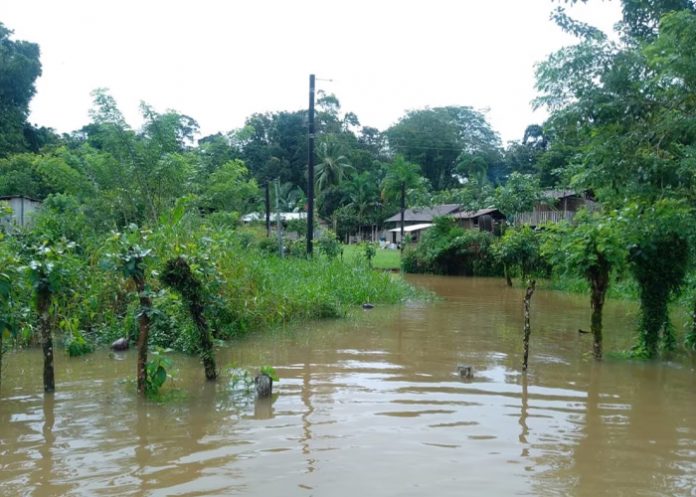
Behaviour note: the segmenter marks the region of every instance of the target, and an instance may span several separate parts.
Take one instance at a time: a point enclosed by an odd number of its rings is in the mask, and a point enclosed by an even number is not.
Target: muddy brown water
[[[591,337],[577,334],[578,327],[589,327],[588,298],[538,290],[532,302],[532,335],[529,374],[521,375],[522,290],[506,288],[502,280],[429,277],[409,278],[441,295],[442,301],[357,311],[351,319],[315,323],[245,339],[218,351],[218,365],[235,364],[251,368],[273,363],[281,377],[272,401],[255,403],[230,394],[227,374],[215,384],[205,384],[202,368],[195,359],[174,355],[177,370],[175,384],[183,398],[162,404],[136,400],[131,381],[135,371],[135,351],[111,358],[106,351],[73,360],[58,354],[56,361],[57,392],[44,397],[41,385],[41,357],[38,350],[6,355],[0,399],[0,495],[5,496],[469,496],[696,496],[696,364],[689,358],[659,363],[640,363],[608,359],[597,365],[591,358]],[[636,317],[635,304],[610,301],[605,312],[606,350],[618,350],[630,345]],[[473,366],[475,378],[463,382],[454,371],[459,363]]]

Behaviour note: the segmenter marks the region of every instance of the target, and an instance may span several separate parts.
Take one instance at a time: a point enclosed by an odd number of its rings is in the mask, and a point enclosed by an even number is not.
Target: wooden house
[[[458,225],[466,229],[475,229],[487,231],[494,233],[499,233],[501,223],[505,221],[505,217],[498,209],[492,208],[475,211],[466,211],[458,204],[443,204],[430,207],[409,208],[404,213],[404,233],[410,236],[413,241],[418,241],[424,231],[431,227],[436,217],[449,217],[455,219]],[[387,231],[386,241],[393,243],[400,243],[400,212],[384,221]]]
[[[16,226],[23,227],[30,226],[34,215],[41,205],[40,201],[24,196],[0,196],[0,202],[6,202],[13,212],[8,216],[0,217],[0,226],[6,227],[9,226]]]
[[[592,199],[588,193],[578,193],[572,190],[547,190],[542,193],[542,200],[536,203],[532,211],[520,213],[514,216],[511,220],[511,224],[518,225],[522,225],[539,226],[548,223],[554,223],[572,219],[580,209],[585,208],[591,210],[596,208],[596,202]]]
[[[458,225],[466,229],[477,229],[482,231],[486,231],[497,234],[501,232],[500,226],[506,221],[505,215],[496,208],[488,208],[475,211],[459,211],[450,216],[457,220]]]

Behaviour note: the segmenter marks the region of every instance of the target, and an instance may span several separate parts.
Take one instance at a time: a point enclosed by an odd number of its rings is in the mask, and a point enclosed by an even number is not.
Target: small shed
[[[0,196],[0,202],[6,202],[12,210],[12,214],[11,215],[0,218],[0,225],[5,226],[12,225],[22,227],[30,226],[32,223],[34,215],[41,205],[41,201],[24,196]]]

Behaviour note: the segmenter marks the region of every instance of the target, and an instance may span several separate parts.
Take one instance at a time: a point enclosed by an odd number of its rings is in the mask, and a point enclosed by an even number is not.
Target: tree
[[[207,207],[212,210],[233,211],[244,213],[254,206],[258,199],[260,194],[258,186],[255,180],[251,178],[248,170],[241,160],[231,160],[222,165],[207,178],[207,183],[203,192],[204,202]]]
[[[469,107],[438,107],[438,108],[410,111],[396,124],[386,131],[390,148],[407,160],[421,165],[423,174],[437,190],[457,185],[454,175],[458,165],[474,163],[477,167],[477,175],[483,168],[481,160],[486,167],[498,159],[500,143],[498,136],[490,127],[483,114]]]
[[[505,264],[506,268],[517,268],[526,287],[524,299],[523,354],[523,371],[528,368],[529,342],[531,334],[530,315],[531,300],[536,287],[536,277],[547,273],[547,263],[541,253],[541,237],[539,233],[527,225],[516,229],[509,229],[497,243],[495,251],[498,258]]]
[[[393,161],[388,167],[384,178],[382,182],[382,194],[385,199],[390,200],[398,197],[400,200],[400,235],[402,250],[404,242],[404,216],[406,208],[406,197],[407,189],[418,186],[420,182],[420,166],[409,162],[401,155],[397,155]]]
[[[204,366],[205,375],[207,380],[215,380],[217,375],[213,344],[209,328],[204,313],[204,303],[203,286],[199,278],[193,273],[190,265],[184,257],[180,256],[166,262],[165,267],[160,278],[163,283],[180,293],[185,301],[192,319],[198,329],[201,356]]]
[[[353,168],[337,143],[331,140],[325,140],[320,143],[317,151],[318,161],[315,167],[315,177],[317,190],[320,192],[324,190],[329,186],[339,184],[349,173]]]
[[[591,320],[591,330],[593,337],[593,354],[596,359],[602,359],[602,315],[606,294],[609,287],[611,271],[624,267],[627,255],[624,234],[616,213],[597,212],[591,213],[585,211],[578,214],[573,220],[572,224],[566,223],[547,226],[548,234],[542,246],[542,252],[556,267],[566,272],[578,274],[585,278],[590,286],[592,315]]]
[[[49,393],[55,391],[53,324],[51,312],[51,306],[55,296],[69,286],[67,281],[71,259],[66,251],[74,247],[73,243],[66,245],[58,243],[51,246],[44,242],[30,247],[31,257],[26,267],[34,291],[36,311],[38,318],[38,329],[44,358],[43,371],[43,384],[45,393]]]
[[[29,145],[25,133],[31,135],[32,129],[27,122],[30,101],[35,93],[35,81],[41,74],[40,52],[37,44],[25,41],[13,41],[10,36],[14,33],[0,22],[0,158],[5,157],[10,154],[29,150]]]
[[[496,188],[495,193],[495,204],[497,208],[512,220],[516,214],[531,211],[536,203],[542,199],[542,196],[538,178],[532,175],[514,172],[510,176],[505,184]]]
[[[626,221],[626,231],[629,242],[629,254],[630,268],[639,286],[641,309],[641,318],[639,340],[633,351],[637,356],[651,358],[657,355],[659,342],[662,337],[662,350],[669,351],[674,349],[676,342],[670,321],[668,304],[672,298],[678,294],[684,281],[689,263],[690,239],[693,235],[691,225],[694,214],[693,208],[680,201],[662,199],[648,206],[635,203],[628,205],[621,214]]]

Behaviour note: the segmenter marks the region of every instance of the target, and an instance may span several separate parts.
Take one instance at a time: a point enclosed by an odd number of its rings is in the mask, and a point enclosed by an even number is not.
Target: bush
[[[402,264],[405,271],[415,273],[430,273],[452,275],[467,275],[465,276],[499,274],[499,268],[491,253],[490,247],[494,236],[485,231],[473,230],[466,230],[457,226],[454,220],[445,217],[436,219],[434,226],[425,232],[421,240],[417,245],[409,247],[405,252]]]

